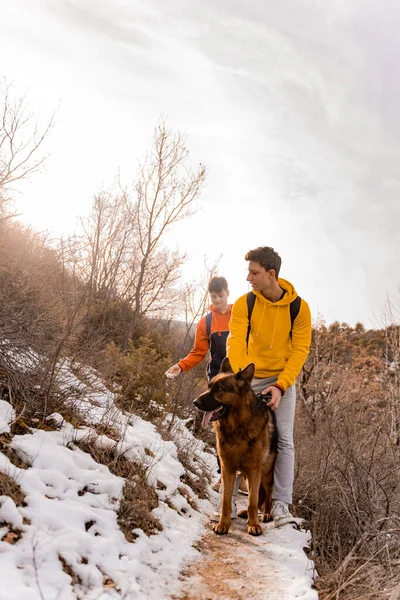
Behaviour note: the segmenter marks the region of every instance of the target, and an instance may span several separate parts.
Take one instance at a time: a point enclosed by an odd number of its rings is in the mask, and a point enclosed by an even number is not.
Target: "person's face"
[[[275,270],[271,269],[267,271],[266,269],[257,262],[253,261],[249,261],[248,270],[247,280],[251,285],[254,291],[267,292],[272,289],[276,282]]]
[[[228,302],[229,290],[223,290],[219,292],[214,292],[210,293],[210,299],[215,309],[221,312],[225,312],[227,310],[228,306]]]

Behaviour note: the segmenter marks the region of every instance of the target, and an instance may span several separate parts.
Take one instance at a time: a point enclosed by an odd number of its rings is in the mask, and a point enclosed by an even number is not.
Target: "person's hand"
[[[271,393],[271,398],[269,402],[267,404],[271,409],[271,410],[275,411],[279,406],[282,395],[282,390],[277,387],[272,385],[265,389],[262,393],[263,396],[269,392]]]
[[[179,364],[176,364],[171,367],[165,372],[165,376],[172,379],[178,376],[182,371],[181,366],[180,368]]]

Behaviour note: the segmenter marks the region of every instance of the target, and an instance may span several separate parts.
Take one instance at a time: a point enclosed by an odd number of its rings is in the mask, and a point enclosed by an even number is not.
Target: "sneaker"
[[[222,494],[219,496],[221,496],[216,511],[212,513],[210,520],[214,522],[219,522],[222,506]],[[231,519],[233,519],[237,518],[237,509],[236,502],[234,498],[232,498],[232,506]]]
[[[272,509],[271,514],[273,518],[274,523],[276,527],[292,522],[296,522],[293,516],[289,511],[288,504],[282,501],[278,500],[274,500]]]

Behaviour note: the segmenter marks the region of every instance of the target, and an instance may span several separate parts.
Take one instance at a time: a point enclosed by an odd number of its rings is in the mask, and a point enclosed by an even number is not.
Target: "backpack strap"
[[[250,322],[256,298],[256,295],[252,291],[248,293],[246,298],[248,311],[248,326],[246,338],[246,348],[247,350],[251,327]],[[301,297],[297,296],[290,304],[290,310],[291,328],[289,334],[292,340],[292,334],[293,324],[299,313],[300,308],[301,304]]]
[[[299,313],[301,302],[301,298],[302,297],[298,296],[290,303],[290,316],[291,322],[290,337],[292,340],[292,336],[293,324],[295,320]]]
[[[250,321],[254,306],[256,298],[255,294],[251,291],[247,294],[246,301],[247,301],[248,315],[248,326],[246,338],[246,350],[247,352],[249,338],[251,329]]]
[[[209,339],[210,337],[211,331],[212,313],[213,312],[209,312],[206,316],[206,325],[207,335]]]

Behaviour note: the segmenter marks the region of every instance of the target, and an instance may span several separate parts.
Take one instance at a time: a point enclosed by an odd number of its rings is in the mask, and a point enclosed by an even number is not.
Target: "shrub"
[[[313,348],[300,381],[295,433],[296,459],[296,471],[294,493],[296,509],[299,515],[305,518],[312,532],[312,554],[319,576],[317,583],[321,600],[366,598],[377,599],[392,597],[400,584],[400,447],[393,432],[394,395],[399,405],[400,397],[394,393],[387,367],[383,358],[366,353],[362,343],[355,346],[348,343],[350,332],[344,329],[346,353],[344,361],[340,337],[336,337],[334,348],[328,335],[323,346],[319,345],[318,354]]]
[[[158,413],[158,407],[165,406],[166,400],[165,387],[166,383],[165,372],[172,362],[169,355],[164,356],[154,348],[153,342],[149,336],[143,336],[136,347],[130,339],[127,351],[125,355],[114,343],[108,345],[104,353],[104,361],[106,377],[110,385],[118,384],[119,389],[118,404],[122,408],[148,418],[154,418]]]

